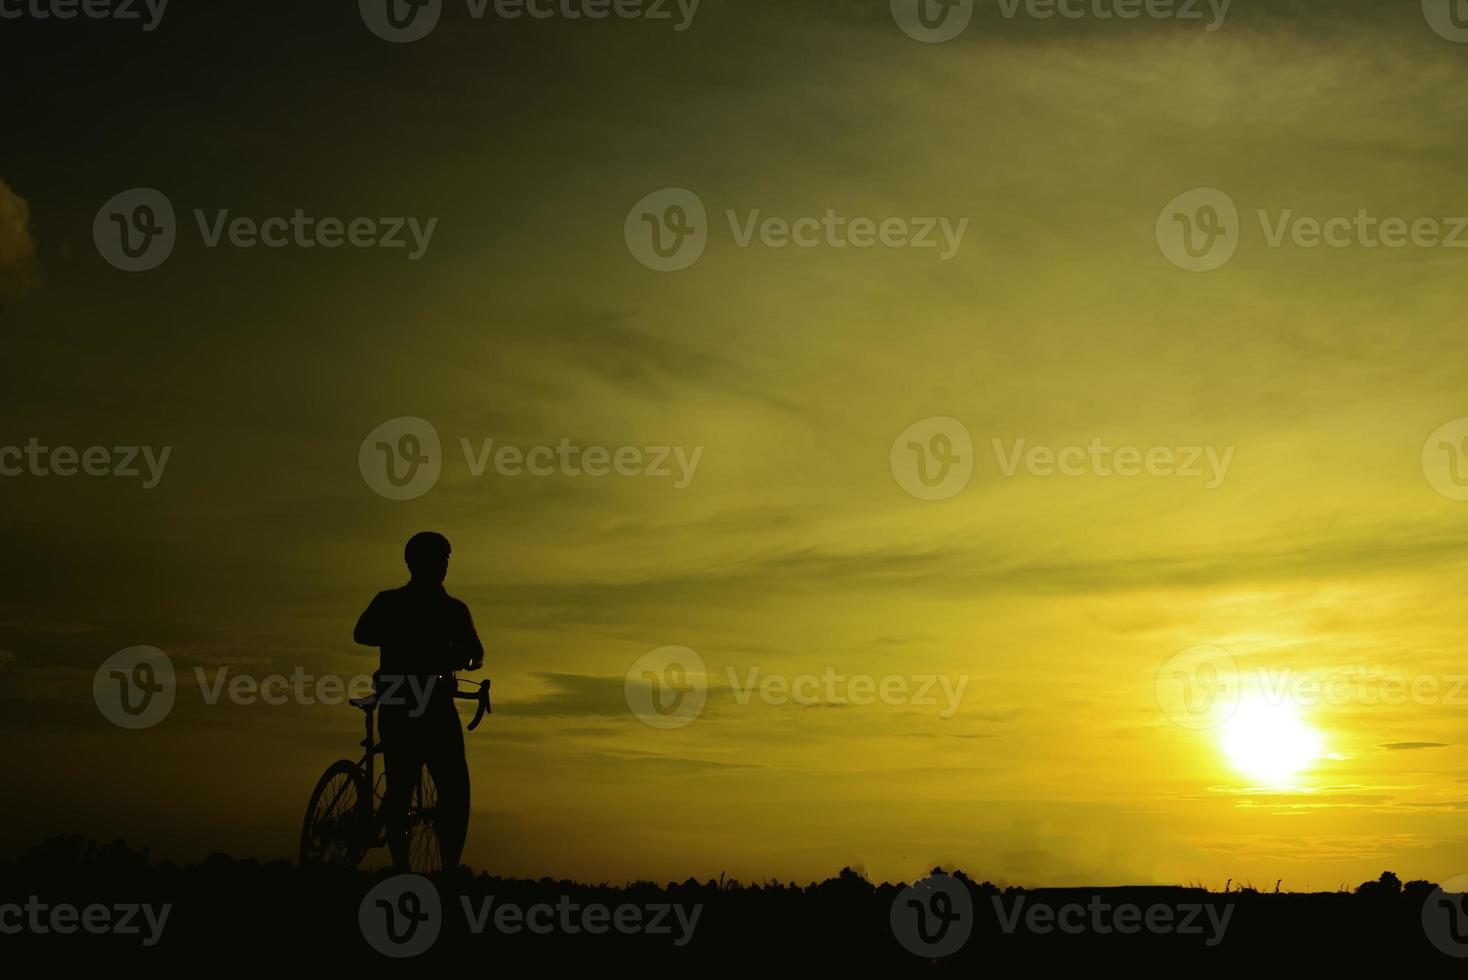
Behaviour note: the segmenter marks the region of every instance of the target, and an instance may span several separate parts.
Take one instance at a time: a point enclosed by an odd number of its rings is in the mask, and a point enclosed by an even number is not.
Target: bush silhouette
[[[1357,887],[1356,893],[1364,897],[1378,897],[1383,898],[1394,897],[1402,893],[1402,884],[1397,875],[1390,871],[1384,871],[1376,881],[1367,881]]]

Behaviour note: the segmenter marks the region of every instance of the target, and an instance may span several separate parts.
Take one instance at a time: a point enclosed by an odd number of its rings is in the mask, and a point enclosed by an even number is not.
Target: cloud
[[[19,296],[35,286],[34,262],[35,256],[35,245],[29,226],[29,204],[14,192],[4,180],[0,178],[0,299]]]
[[[496,706],[497,712],[506,715],[518,715],[542,717],[603,717],[629,714],[623,691],[625,680],[620,677],[586,676],[561,673],[538,673],[533,676],[551,686],[553,691],[538,697],[508,702]]]
[[[1430,742],[1396,742],[1381,744],[1379,748],[1395,751],[1446,747],[1448,743]]]

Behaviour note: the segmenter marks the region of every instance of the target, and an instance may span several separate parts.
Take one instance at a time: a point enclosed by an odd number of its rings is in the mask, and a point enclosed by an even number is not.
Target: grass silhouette
[[[848,867],[826,881],[799,884],[726,880],[590,885],[571,881],[506,879],[462,868],[433,875],[432,886],[441,904],[436,939],[414,960],[387,959],[366,939],[359,913],[375,888],[395,878],[390,871],[345,871],[215,855],[191,866],[159,861],[121,841],[99,846],[79,836],[57,836],[17,859],[0,863],[0,905],[20,906],[20,912],[0,912],[0,924],[26,920],[21,931],[0,936],[0,946],[14,954],[24,949],[57,961],[299,966],[303,964],[464,962],[500,966],[603,968],[611,963],[688,972],[853,968],[899,971],[929,967],[975,975],[979,970],[1051,967],[1092,969],[1100,963],[1188,965],[1188,969],[1292,966],[1360,967],[1365,961],[1447,967],[1455,961],[1432,945],[1422,923],[1422,910],[1436,888],[1430,881],[1401,882],[1389,872],[1350,891],[1306,894],[1228,885],[1220,892],[1195,886],[1029,889],[976,882],[960,871],[933,874],[968,893],[972,932],[959,950],[939,959],[917,955],[901,944],[892,924],[893,906],[907,894],[901,884],[873,883]],[[57,930],[44,910],[29,920],[26,902],[49,909],[70,904],[82,919],[88,907],[169,906],[165,927],[151,946],[144,935]],[[643,929],[618,929],[612,917],[621,907],[640,909]],[[1173,929],[1149,928],[1146,911],[1173,909]],[[588,931],[584,911],[597,905],[609,910],[600,933]],[[527,927],[526,910],[542,906],[538,925],[553,927],[540,933]],[[684,917],[665,912],[656,931],[649,928],[658,907],[682,908]],[[1179,929],[1186,909],[1193,909],[1197,932]],[[1115,916],[1123,906],[1142,911],[1136,922]],[[1057,919],[1035,909],[1065,909],[1082,909]],[[497,923],[507,906],[522,913]],[[1208,925],[1228,921],[1221,935]]]

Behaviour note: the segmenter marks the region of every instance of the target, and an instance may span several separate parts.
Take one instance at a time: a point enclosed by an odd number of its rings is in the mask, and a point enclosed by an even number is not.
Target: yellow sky
[[[1464,558],[1468,505],[1435,492],[1422,472],[1423,441],[1467,411],[1461,253],[1449,248],[1272,248],[1256,213],[1421,218],[1468,214],[1460,186],[1465,111],[1453,101],[1468,50],[1377,4],[1252,5],[1215,33],[1176,23],[1056,24],[986,16],[949,44],[918,45],[895,28],[882,3],[819,11],[705,0],[694,28],[675,35],[646,24],[451,25],[402,50],[346,30],[322,42],[331,77],[284,65],[198,111],[164,102],[131,120],[148,135],[65,181],[34,146],[0,172],[30,209],[39,283],[0,319],[23,371],[5,395],[8,443],[173,445],[157,490],[51,477],[0,482],[11,563],[0,614],[12,723],[34,750],[10,781],[35,807],[25,830],[121,834],[161,851],[289,854],[311,781],[359,735],[349,708],[205,705],[193,669],[354,674],[371,668],[349,630],[374,591],[399,583],[401,543],[422,527],[443,530],[456,548],[448,588],[475,612],[502,708],[468,743],[476,787],[467,862],[499,873],[609,879],[824,877],[847,863],[893,880],[942,864],[1009,884],[1271,881],[1327,889],[1380,874],[1446,879],[1468,868],[1464,731]],[[1229,762],[1218,733],[1173,723],[1156,700],[1156,674],[1179,650],[1222,647],[1247,678],[1365,676],[1349,696],[1298,708],[1323,750],[1282,786],[1260,786]],[[300,207],[322,214],[438,216],[433,249],[418,263],[390,253],[206,249],[190,228],[193,208],[264,216]],[[458,445],[702,446],[694,479],[472,476]],[[967,218],[961,250],[740,247],[725,215]],[[755,667],[764,675],[936,676],[966,685],[960,705],[742,705],[727,688]],[[1187,476],[1004,475],[1012,446],[1208,447],[1233,453],[1218,485]],[[89,240],[96,207],[133,185],[164,189],[189,232],[162,269],[128,277],[99,261]],[[174,713],[157,729],[120,733],[96,716],[88,685],[102,658],[135,643],[164,648],[185,677]],[[623,674],[645,652],[672,644],[698,651],[712,686],[703,716],[675,731],[647,727],[626,708]],[[443,474],[430,493],[405,503],[374,495],[355,462],[372,427],[401,415],[430,420],[443,440]],[[668,186],[694,190],[709,213],[707,251],[686,271],[653,273],[630,255],[623,225],[635,201]],[[1238,255],[1212,273],[1175,269],[1154,237],[1163,205],[1195,187],[1223,189],[1240,210]],[[973,441],[971,481],[947,501],[918,500],[894,478],[888,451],[905,428],[935,416],[959,421]],[[1439,679],[1441,698],[1364,704],[1382,677]],[[100,135],[105,101],[80,123]]]

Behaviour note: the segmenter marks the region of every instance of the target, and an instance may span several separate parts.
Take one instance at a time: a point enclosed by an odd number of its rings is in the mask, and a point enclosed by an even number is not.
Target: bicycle
[[[375,693],[365,697],[348,699],[350,704],[364,712],[366,736],[360,744],[366,752],[357,763],[345,758],[332,763],[318,780],[307,807],[300,840],[299,864],[356,868],[370,849],[387,845],[387,832],[381,809],[385,786],[385,772],[377,772],[374,759],[385,751],[382,741],[374,737],[374,714],[380,697]],[[437,793],[427,766],[423,766],[411,795],[408,820],[410,869],[417,874],[441,870],[441,853],[436,829]],[[475,701],[478,710],[466,729],[475,731],[485,715],[493,713],[489,696],[491,681],[486,679],[476,684],[473,691],[455,690],[454,699]]]

